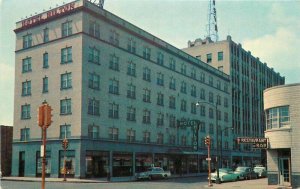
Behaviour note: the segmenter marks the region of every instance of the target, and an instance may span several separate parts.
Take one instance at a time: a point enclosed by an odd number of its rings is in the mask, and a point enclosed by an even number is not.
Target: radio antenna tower
[[[207,37],[209,37],[212,41],[217,42],[218,40],[218,34],[217,19],[217,15],[216,11],[215,0],[209,0],[208,11],[208,18],[207,33]]]
[[[103,9],[104,5],[104,0],[89,0],[89,1],[98,6],[102,9]]]

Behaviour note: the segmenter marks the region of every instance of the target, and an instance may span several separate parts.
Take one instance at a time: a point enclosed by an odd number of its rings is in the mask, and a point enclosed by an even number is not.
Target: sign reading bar
[[[45,13],[42,13],[24,20],[22,22],[22,27],[26,27],[40,22],[48,19],[52,17],[67,13],[68,12],[74,9],[75,9],[75,2],[71,2],[71,3],[64,5],[60,7],[58,7]]]

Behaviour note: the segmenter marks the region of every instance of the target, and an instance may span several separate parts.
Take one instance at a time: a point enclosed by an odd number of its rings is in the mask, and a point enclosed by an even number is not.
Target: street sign
[[[211,161],[211,158],[206,158],[207,161]]]
[[[266,138],[258,138],[242,137],[238,137],[237,140],[238,143],[245,144],[252,144],[252,147],[255,148],[261,148],[259,149],[267,148],[268,146],[268,139]]]

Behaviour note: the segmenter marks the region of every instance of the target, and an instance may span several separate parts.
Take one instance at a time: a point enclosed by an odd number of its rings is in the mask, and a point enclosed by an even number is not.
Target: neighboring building
[[[256,150],[253,152],[252,146],[248,144],[239,144],[234,140],[238,137],[263,137],[264,133],[264,124],[265,126],[263,107],[263,90],[273,86],[284,84],[285,78],[280,76],[280,74],[275,72],[273,68],[269,68],[266,63],[262,63],[259,59],[253,56],[250,52],[243,49],[241,45],[235,43],[228,35],[227,40],[215,42],[212,42],[208,37],[204,40],[198,39],[193,42],[188,41],[188,48],[182,50],[227,74],[231,76],[232,114],[232,119],[234,150],[232,153],[234,164],[252,165],[256,163],[265,163],[265,157],[260,158],[260,150]],[[263,152],[261,156],[265,156]]]
[[[268,183],[270,185],[275,185],[292,186],[292,188],[300,188],[300,115],[300,83],[285,85],[269,88],[264,91],[264,108],[266,115],[266,126],[265,137],[269,139],[269,145],[267,151]]]
[[[12,151],[12,147],[13,133],[13,127],[9,126],[0,125],[0,157],[2,176],[9,176],[11,173]]]
[[[45,99],[53,108],[53,122],[47,130],[47,161],[46,174],[51,177],[60,177],[62,172],[64,156],[61,143],[64,138],[68,138],[69,146],[66,155],[67,177],[106,177],[109,173],[111,177],[133,176],[135,172],[139,172],[152,165],[161,166],[175,174],[196,173],[207,169],[207,151],[204,141],[205,136],[211,135],[213,139],[216,134],[216,121],[217,117],[220,129],[232,124],[231,115],[230,79],[228,75],[208,65],[109,12],[100,8],[86,0],[78,0],[16,23],[16,37],[15,96],[13,159],[12,176],[39,176],[41,172],[40,146],[41,142],[41,130],[37,125],[37,109]],[[192,151],[193,131],[189,128],[178,128],[176,122],[182,119],[201,120],[199,131],[199,151]],[[223,156],[227,165],[231,163],[232,136],[228,129],[223,135]],[[200,100],[218,105],[218,113],[210,104],[195,105]],[[216,154],[216,141],[212,141],[212,155]]]

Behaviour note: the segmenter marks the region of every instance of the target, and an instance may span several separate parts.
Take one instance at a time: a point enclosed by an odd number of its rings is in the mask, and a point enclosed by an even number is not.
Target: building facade
[[[13,127],[9,126],[0,125],[0,157],[1,167],[0,167],[2,174],[2,176],[9,176],[11,173],[12,152],[12,148],[13,132]]]
[[[235,43],[229,35],[226,40],[216,42],[212,42],[208,37],[205,40],[197,39],[194,42],[188,41],[188,48],[182,50],[195,57],[229,75],[231,79],[232,116],[233,138],[234,142],[232,156],[235,164],[250,165],[248,166],[258,163],[266,164],[264,152],[261,154],[260,150],[252,149],[252,146],[248,144],[238,144],[235,139],[238,137],[264,137],[264,127],[265,123],[264,119],[263,102],[263,90],[273,86],[284,84],[285,78],[281,76],[272,69],[274,68],[269,68],[266,63],[262,63],[259,59],[255,57],[248,51],[242,48],[241,44]]]
[[[228,75],[210,66],[111,13],[86,0],[78,0],[16,23],[15,107],[12,176],[41,176],[41,166],[40,148],[41,142],[41,129],[37,125],[37,108],[46,100],[53,110],[52,125],[47,129],[46,166],[47,177],[61,177],[64,157],[66,156],[67,177],[115,177],[132,176],[150,166],[160,166],[176,174],[195,173],[207,170],[207,151],[203,139],[209,134],[212,138],[212,154],[216,156],[216,118],[220,130],[231,124],[231,114],[230,79]],[[231,164],[232,134],[226,130],[222,135],[223,140],[222,153],[226,165]],[[199,130],[178,125],[177,120],[199,120]],[[63,138],[68,138],[69,145],[65,155],[61,145]],[[198,149],[194,151],[192,143],[198,139]],[[198,101],[208,102],[197,106]]]
[[[300,84],[293,84],[285,85],[269,88],[264,91],[264,108],[266,115],[266,127],[265,136],[269,141],[269,146],[267,150],[268,174],[268,185],[277,185],[292,186],[292,188],[296,188],[300,187],[300,160],[299,156],[300,152],[300,144],[299,140],[300,132],[299,126],[300,120],[299,116],[300,112]]]

